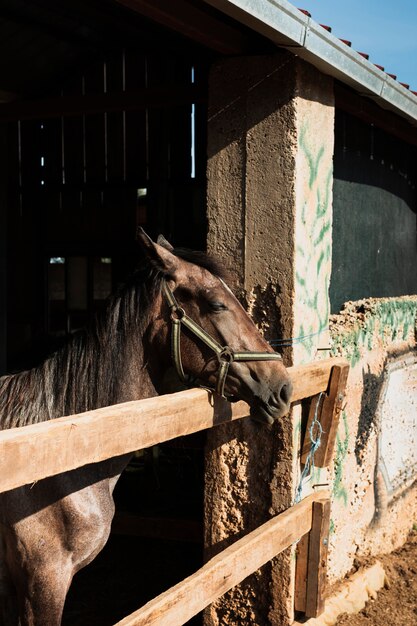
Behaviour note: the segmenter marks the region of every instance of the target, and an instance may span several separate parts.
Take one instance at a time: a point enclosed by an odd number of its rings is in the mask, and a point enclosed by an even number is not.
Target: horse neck
[[[126,319],[121,318],[126,311],[121,309],[122,303],[117,301],[98,326],[90,333],[84,333],[73,337],[68,344],[38,367],[12,376],[7,376],[0,379],[0,429],[30,424],[61,416],[74,414],[118,403],[157,395],[144,363],[143,344],[143,335],[146,329],[146,324],[138,324],[138,315],[126,315]]]

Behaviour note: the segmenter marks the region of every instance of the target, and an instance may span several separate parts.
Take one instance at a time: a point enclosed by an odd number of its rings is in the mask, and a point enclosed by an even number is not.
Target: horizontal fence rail
[[[243,401],[231,404],[219,398],[214,398],[214,404],[210,403],[211,395],[199,388],[185,391],[111,406],[76,415],[58,418],[41,423],[0,432],[0,492],[5,491],[80,467],[141,449],[248,416],[250,407]],[[347,367],[344,359],[327,359],[305,365],[287,368],[293,384],[292,402],[297,402],[327,390],[331,372],[334,366]]]
[[[327,501],[329,497],[329,492],[319,492],[308,497],[298,504],[268,521],[244,537],[238,540],[209,561],[198,571],[149,602],[145,606],[119,622],[114,626],[178,626],[186,622],[222,595],[253,573],[312,529],[313,523],[313,508],[315,504]]]
[[[90,464],[128,453],[248,416],[250,407],[242,401],[232,404],[201,389],[192,389],[186,391],[112,406],[15,429],[0,431],[0,492],[33,483],[38,480]],[[268,521],[218,554],[196,572],[119,622],[114,626],[179,626],[183,624],[299,539],[295,586],[295,596],[298,610],[303,611],[307,617],[317,617],[323,610],[330,512],[329,492],[323,491],[311,495],[286,511]],[[318,415],[319,401],[324,393],[319,414],[326,425],[323,465],[327,463],[332,454],[349,366],[344,359],[328,359],[287,369],[293,384],[292,404],[311,397],[310,415]]]

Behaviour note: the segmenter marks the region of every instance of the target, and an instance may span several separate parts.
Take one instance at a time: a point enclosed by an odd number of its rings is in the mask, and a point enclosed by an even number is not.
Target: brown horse
[[[156,244],[142,231],[138,238],[146,256],[142,266],[130,280],[110,301],[106,310],[90,331],[74,336],[64,348],[53,355],[37,368],[0,379],[0,427],[4,429],[21,426],[135,399],[151,397],[164,392],[164,376],[172,366],[171,346],[178,375],[197,384],[213,388],[230,399],[243,399],[250,404],[252,417],[270,423],[288,412],[292,384],[284,367],[221,278],[219,267],[205,255],[174,249],[161,237]],[[84,467],[0,494],[0,593],[3,597],[2,626],[56,626],[60,625],[66,595],[74,574],[92,560],[107,542],[114,512],[113,489],[131,455],[128,455]]]

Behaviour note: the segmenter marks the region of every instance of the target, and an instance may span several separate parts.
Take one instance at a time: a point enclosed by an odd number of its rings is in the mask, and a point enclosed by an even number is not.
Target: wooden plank
[[[210,427],[215,423],[231,419],[230,410],[219,417],[213,409],[208,399],[208,393],[202,390],[194,389],[183,392],[106,407],[79,415],[64,417],[33,425],[0,432],[0,490],[3,491],[78,467],[143,448]],[[239,418],[248,413],[247,406],[244,403],[237,409]],[[13,474],[9,471],[13,466]]]
[[[123,111],[105,113],[105,123],[106,131],[105,136],[106,168],[106,182],[111,183],[117,183],[124,181],[124,126]],[[106,91],[110,93],[123,91],[123,56],[121,52],[116,52],[114,55],[106,59],[105,65],[106,69]]]
[[[160,0],[117,0],[117,2],[140,14],[145,16],[169,29],[179,32],[186,37],[222,54],[241,54],[250,50],[250,44],[246,35],[239,30],[219,19],[208,12],[201,9],[184,0],[175,0],[175,3],[167,3]]]
[[[195,125],[195,136],[194,140],[195,160],[195,176],[196,180],[204,182],[205,187],[207,163],[207,123],[208,115],[207,102],[195,103],[194,115]],[[208,75],[209,71],[207,63],[197,62],[194,66],[194,83],[197,88],[202,88],[208,84]]]
[[[308,558],[309,536],[307,533],[299,541],[297,545],[296,558],[295,578],[294,595],[294,610],[300,612],[305,612],[306,608],[307,583],[308,563]]]
[[[85,147],[86,181],[87,185],[103,185],[105,181],[105,114],[102,113],[85,116]],[[104,92],[104,63],[99,63],[90,67],[84,76],[84,81],[85,97],[102,97],[106,95]]]
[[[275,556],[290,546],[301,536],[309,532],[312,524],[312,507],[317,498],[324,497],[320,494],[314,494],[270,520],[217,555],[195,573],[148,603],[136,612],[118,622],[115,626],[177,626],[184,623],[222,595],[256,571]]]
[[[303,365],[288,368],[293,384],[292,402],[294,402],[310,397],[328,389],[329,379],[332,367],[337,366],[343,367],[348,365],[347,361],[342,358],[330,358],[322,361],[318,361]]]
[[[160,231],[166,233],[168,239],[172,237],[172,229],[171,225],[175,214],[174,208],[171,203],[170,190],[170,133],[171,129],[170,120],[172,109],[162,109],[150,108],[148,112],[148,152],[149,196],[148,224],[151,232]],[[154,54],[147,57],[147,83],[150,88],[159,88],[167,86],[175,93],[176,88],[173,81],[174,58],[168,57],[164,54]]]
[[[191,135],[191,103],[182,107],[172,108],[169,115],[170,169],[170,178],[175,186],[179,182],[183,183],[191,178],[191,150],[192,146]],[[192,72],[191,71],[192,64],[190,59],[182,60],[178,59],[173,70],[173,79],[175,83],[174,89],[179,86],[184,87],[191,85]],[[176,216],[178,210],[181,210],[181,202],[174,209]]]
[[[148,175],[148,119],[146,107],[141,110],[129,111],[124,111],[125,127],[125,172],[128,183],[136,186],[136,188],[145,188]],[[147,83],[147,60],[145,55],[134,51],[129,50],[125,52],[124,62],[125,68],[125,89],[127,93],[139,89],[145,90]]]
[[[76,116],[61,118],[63,130],[63,162],[64,168],[65,184],[74,187],[79,187],[84,183],[85,153],[84,121],[82,114]],[[69,98],[82,98],[83,79],[79,77],[64,86],[61,101],[63,104],[69,96]]]
[[[43,189],[49,189],[50,185],[56,187],[62,183],[62,169],[63,165],[62,160],[63,153],[62,138],[62,119],[50,119],[42,121],[42,128],[40,134],[40,153],[42,160],[40,174]]]
[[[330,516],[330,498],[321,496],[323,494],[316,494],[324,499],[319,499],[313,503],[313,513],[312,526],[309,539],[307,583],[305,613],[307,617],[317,617],[324,611],[327,562]]]
[[[163,109],[195,102],[205,102],[207,98],[206,89],[192,85],[174,88],[172,86],[140,89],[127,92],[99,93],[91,93],[83,95],[71,95],[34,100],[22,100],[4,104],[0,104],[0,122],[5,122],[21,120],[33,120],[62,117],[97,114],[114,111],[132,111],[143,110],[149,107],[159,108]]]
[[[321,437],[321,443],[314,456],[314,463],[316,467],[327,467],[332,461],[339,419],[343,404],[345,395],[345,391],[349,369],[349,365],[345,362],[341,362],[333,365],[330,375],[328,389],[318,408],[318,417],[323,431]],[[309,434],[310,427],[314,418],[317,402],[319,402],[319,396],[312,399],[311,407],[301,454],[301,462],[305,464],[311,445]]]
[[[40,189],[42,176],[41,163],[42,150],[41,149],[42,135],[41,122],[38,120],[34,121],[25,121],[20,123],[20,143],[21,165],[21,180],[23,188],[31,186],[38,190]]]
[[[231,404],[217,397],[213,407],[208,393],[200,388],[102,408],[77,415],[62,417],[37,424],[0,432],[0,491],[4,491],[79,467],[147,447],[209,428],[219,424],[246,417],[249,413],[249,406],[243,401]],[[334,359],[287,369],[294,384],[293,401],[297,401],[326,388],[329,375]]]

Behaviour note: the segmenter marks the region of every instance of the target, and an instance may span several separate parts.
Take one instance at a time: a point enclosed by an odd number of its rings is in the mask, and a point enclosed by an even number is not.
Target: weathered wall
[[[332,267],[330,290],[331,308],[335,313],[331,318],[331,333],[334,353],[348,358],[351,364],[345,408],[339,429],[334,466],[320,477],[321,481],[329,481],[333,490],[332,533],[329,556],[329,576],[332,581],[348,572],[356,557],[388,551],[404,541],[417,515],[417,467],[412,448],[417,449],[416,415],[417,393],[415,328],[417,304],[417,288],[416,187],[415,148],[391,136],[386,132],[341,111],[336,111],[335,138]]]
[[[223,61],[213,68],[210,79],[210,100],[208,126],[208,249],[224,260],[231,270],[231,284],[240,295],[268,339],[291,333],[294,290],[291,262],[294,226],[294,181],[296,137],[294,106],[295,77],[294,58],[288,54],[280,54],[272,57],[244,58]],[[207,558],[211,556],[291,504],[292,425],[289,419],[269,431],[243,419],[240,423],[223,426],[209,432],[206,452],[205,537]],[[206,611],[205,620],[207,625],[268,624],[275,614],[275,623],[283,622],[290,608],[281,604],[270,584],[272,570],[281,571],[281,587],[290,588],[289,567],[282,558],[270,564],[222,598]]]
[[[390,551],[403,543],[417,518],[417,468],[416,464],[417,434],[416,408],[417,404],[417,365],[416,339],[417,295],[399,298],[370,299],[347,303],[340,314],[331,316],[331,333],[334,353],[348,358],[351,366],[344,409],[338,434],[334,465],[328,475],[333,494],[330,549],[329,554],[329,581],[334,581],[343,576],[351,569],[356,558]]]
[[[328,305],[327,291],[330,269],[331,185],[333,143],[332,82],[287,52],[272,56],[222,61],[211,73],[208,133],[208,249],[222,258],[231,269],[232,283],[267,339],[311,335],[306,343],[297,342],[282,349],[287,364],[309,360],[317,351],[323,329],[327,327]],[[208,435],[206,459],[206,553],[209,557],[293,503],[297,474],[295,470],[294,441],[299,432],[300,416],[296,414],[268,431],[247,420],[212,430]],[[292,551],[287,551],[206,610],[205,620],[208,625],[227,624],[289,624],[292,620]]]
[[[414,454],[406,447],[417,438],[413,413],[417,399],[416,313],[417,297],[371,300],[347,304],[341,314],[330,316],[329,286],[333,278],[343,288],[340,271],[350,268],[345,280],[347,290],[353,285],[366,294],[367,284],[357,274],[357,254],[343,261],[340,223],[343,216],[345,230],[353,224],[346,218],[352,198],[343,195],[345,205],[340,204],[340,187],[333,187],[334,123],[333,85],[331,79],[286,52],[269,57],[231,59],[220,62],[211,72],[208,135],[208,249],[224,260],[231,270],[231,283],[269,341],[290,337],[281,347],[287,365],[306,362],[332,354],[348,357],[352,367],[337,439],[334,463],[329,469],[314,469],[300,487],[299,453],[303,419],[299,409],[269,432],[246,420],[210,431],[206,453],[205,533],[206,557],[211,556],[293,503],[298,486],[302,498],[317,484],[328,484],[332,492],[331,544],[329,554],[329,581],[335,581],[349,572],[356,557],[387,551],[404,540],[417,513]],[[205,625],[286,625],[292,622],[293,556],[290,549],[215,603],[205,613]],[[399,224],[392,239],[385,261],[399,270],[404,236],[410,244],[404,254],[409,255],[416,237]],[[408,181],[401,198],[413,207],[413,183]],[[360,251],[367,245],[365,230],[354,241]],[[404,390],[395,416],[395,387]],[[336,219],[333,210],[333,190],[339,193]],[[364,215],[369,208],[364,202],[359,209]],[[395,452],[389,444],[395,433]],[[379,228],[390,229],[379,220]],[[384,148],[395,145],[386,140]]]
[[[293,364],[309,361],[319,356],[318,350],[329,346],[327,330],[329,314],[329,286],[331,269],[332,225],[332,197],[334,130],[334,101],[332,80],[305,63],[298,63],[298,74],[296,108],[297,130],[296,180],[296,208],[294,264],[295,283],[294,318],[293,336],[296,340],[293,346]]]

